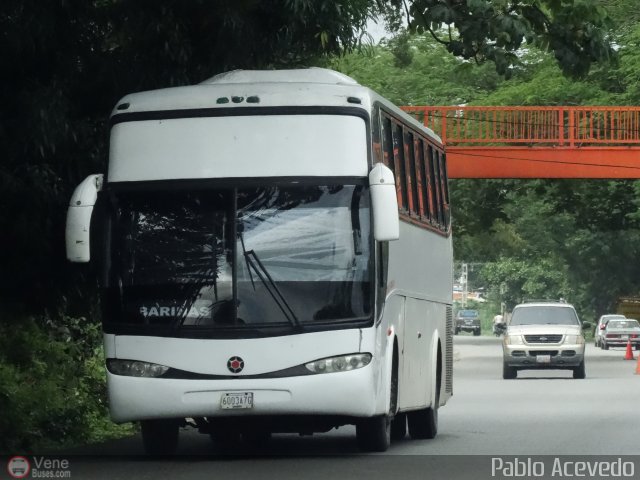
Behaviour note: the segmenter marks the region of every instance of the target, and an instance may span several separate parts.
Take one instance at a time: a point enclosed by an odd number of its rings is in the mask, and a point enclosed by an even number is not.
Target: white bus
[[[176,450],[180,426],[193,425],[217,441],[265,441],[273,432],[315,433],[355,424],[358,444],[364,451],[382,451],[408,431],[413,438],[433,438],[437,432],[437,411],[452,394],[452,247],[444,150],[439,137],[397,107],[345,75],[325,69],[313,69],[228,72],[197,85],[138,93],[124,97],[113,110],[110,126],[110,151],[107,175],[91,175],[74,191],[67,217],[67,256],[73,262],[95,262],[101,275],[104,338],[110,411],[114,422],[140,421],[146,452],[166,455]]]

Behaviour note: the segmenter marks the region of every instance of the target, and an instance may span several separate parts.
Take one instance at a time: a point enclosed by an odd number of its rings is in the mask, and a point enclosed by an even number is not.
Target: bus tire
[[[360,450],[370,452],[384,452],[389,448],[391,441],[392,419],[397,410],[398,390],[398,353],[397,344],[394,343],[390,388],[390,412],[387,414],[362,419],[356,423],[356,439]]]
[[[177,449],[179,436],[179,429],[180,421],[172,419],[159,419],[155,420],[145,420],[141,421],[141,428],[143,444],[145,452],[150,455],[171,455],[175,453]]]
[[[436,437],[438,429],[438,409],[436,408],[429,407],[427,408],[407,413],[407,418],[410,436],[414,439],[432,439]]]
[[[389,415],[380,415],[378,416],[362,419],[356,424],[356,435],[358,446],[362,451],[371,452],[384,452],[389,448],[391,441],[391,421]]]
[[[406,435],[407,431],[407,417],[405,413],[396,414],[391,423],[391,441],[398,441],[404,439]]]

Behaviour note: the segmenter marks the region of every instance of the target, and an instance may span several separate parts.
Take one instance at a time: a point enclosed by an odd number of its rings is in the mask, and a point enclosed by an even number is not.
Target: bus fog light
[[[137,377],[160,377],[169,370],[169,367],[147,362],[130,360],[107,359],[107,367],[110,372],[117,375]]]
[[[371,362],[372,355],[368,353],[358,353],[327,358],[314,361],[305,364],[305,367],[311,372],[316,374],[325,373],[330,373],[353,370],[365,367]]]

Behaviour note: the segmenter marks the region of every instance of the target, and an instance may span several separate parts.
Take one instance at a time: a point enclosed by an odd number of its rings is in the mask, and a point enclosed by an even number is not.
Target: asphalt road
[[[635,375],[637,361],[624,361],[624,349],[600,350],[589,344],[586,352],[587,379],[574,381],[569,371],[520,371],[516,380],[503,380],[500,340],[494,337],[478,337],[462,334],[455,337],[454,370],[454,396],[440,412],[438,437],[433,440],[415,441],[408,438],[394,444],[385,454],[357,455],[354,427],[344,427],[328,433],[305,437],[275,434],[267,448],[238,456],[224,457],[214,450],[208,437],[189,430],[181,431],[179,456],[172,459],[144,458],[140,439],[136,437],[78,449],[63,453],[84,455],[80,457],[73,456],[73,478],[224,478],[325,478],[335,476],[342,478],[389,478],[402,471],[405,478],[491,478],[490,461],[492,456],[583,455],[640,455],[640,375]],[[640,475],[640,461],[636,461],[636,475]]]

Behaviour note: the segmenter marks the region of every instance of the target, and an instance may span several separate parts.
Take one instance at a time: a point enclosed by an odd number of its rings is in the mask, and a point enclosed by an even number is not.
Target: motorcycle
[[[504,323],[497,323],[493,325],[493,331],[494,335],[498,337],[504,334],[508,326]]]

